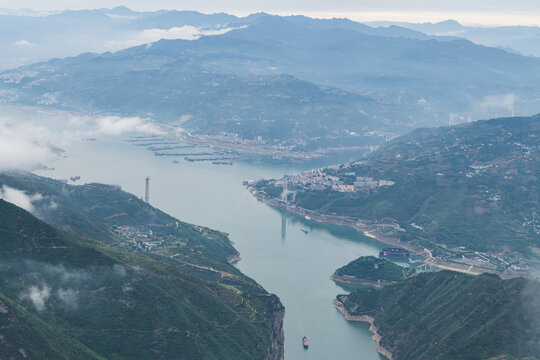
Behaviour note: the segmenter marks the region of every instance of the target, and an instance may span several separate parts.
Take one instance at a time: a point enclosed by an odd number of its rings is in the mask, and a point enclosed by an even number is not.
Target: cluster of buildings
[[[325,169],[317,169],[305,172],[299,175],[291,176],[288,175],[281,179],[275,182],[275,186],[283,186],[287,185],[289,187],[300,186],[317,191],[322,191],[330,188],[330,189],[341,192],[352,192],[371,189],[386,186],[390,186],[395,184],[395,182],[388,180],[377,180],[370,177],[360,177],[353,173],[346,173],[341,176],[330,175],[323,170]]]
[[[475,252],[475,255],[471,255],[467,254],[467,255],[462,254],[460,257],[457,257],[450,259],[454,262],[463,264],[467,265],[480,267],[486,269],[490,269],[494,270],[498,267],[489,261],[489,258],[478,252]]]
[[[533,212],[530,218],[526,217],[524,219],[522,226],[531,230],[535,233],[535,234],[540,235],[540,218],[537,214],[536,212]]]
[[[253,139],[243,139],[240,135],[236,133],[220,132],[219,134],[214,135],[210,134],[198,135],[200,139],[212,140],[222,142],[235,144],[240,145],[240,144],[251,145],[259,145],[266,144],[267,141],[261,136],[257,136],[257,138]]]
[[[390,186],[395,184],[396,183],[390,180],[377,180],[370,177],[356,177],[356,179],[353,184],[356,189],[369,188],[374,188],[386,186]]]
[[[139,228],[128,226],[118,226],[114,225],[110,228],[115,234],[120,236],[128,244],[140,251],[148,251],[157,246],[163,245],[165,241],[164,237],[155,236],[151,229],[147,229]]]

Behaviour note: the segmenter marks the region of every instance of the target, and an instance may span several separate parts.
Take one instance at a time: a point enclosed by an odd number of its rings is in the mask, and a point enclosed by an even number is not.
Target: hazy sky
[[[89,8],[110,7],[124,5],[135,10],[152,10],[163,9],[195,10],[206,12],[212,12],[223,11],[240,15],[261,11],[282,14],[289,14],[294,13],[322,17],[348,17],[359,21],[377,20],[439,21],[450,17],[465,23],[490,24],[515,24],[540,25],[540,0],[534,0],[384,0],[370,1],[358,0],[206,0],[92,0],[0,0],[0,8],[28,8],[40,10],[77,9]]]

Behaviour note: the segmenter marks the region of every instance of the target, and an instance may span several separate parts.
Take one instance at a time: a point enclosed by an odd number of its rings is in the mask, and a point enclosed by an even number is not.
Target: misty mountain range
[[[512,54],[502,50],[478,45],[466,40],[431,36],[398,26],[374,28],[345,19],[318,20],[301,16],[281,17],[262,13],[240,18],[225,14],[206,15],[194,12],[163,11],[152,13],[136,13],[125,8],[60,13],[43,18],[26,18],[30,22],[52,22],[51,28],[59,31],[75,20],[82,28],[99,26],[99,30],[117,35],[131,31],[135,32],[159,26],[164,29],[189,25],[198,30],[184,39],[163,40],[110,53],[88,53],[75,57],[34,64],[1,73],[0,101],[45,106],[103,114],[134,115],[152,118],[158,122],[177,125],[197,134],[233,133],[248,139],[260,137],[268,141],[304,144],[324,138],[362,145],[379,143],[384,134],[402,134],[415,127],[446,124],[451,116],[456,122],[518,113],[531,114],[539,111],[540,59]]]
[[[74,56],[84,52],[100,52],[117,50],[138,44],[155,41],[161,38],[190,38],[204,31],[242,26],[250,24],[266,14],[255,14],[242,18],[223,13],[205,14],[193,11],[177,11],[135,12],[123,6],[112,9],[79,10],[54,13],[42,13],[29,10],[21,10],[17,11],[0,9],[0,41],[3,51],[0,55],[0,70],[58,57]],[[338,21],[340,26],[372,35],[397,36],[425,39],[431,36],[402,27],[392,26],[385,28],[375,28],[344,19],[336,19],[335,21],[323,22],[329,26]]]
[[[422,23],[418,24],[402,22],[396,22],[382,21],[367,23],[372,26],[396,26],[405,28],[434,36],[444,36],[465,38],[478,44],[489,46],[502,48],[508,51],[530,56],[540,56],[540,28],[536,26],[494,26],[490,27],[476,26],[465,26],[454,20],[448,20],[435,23]]]

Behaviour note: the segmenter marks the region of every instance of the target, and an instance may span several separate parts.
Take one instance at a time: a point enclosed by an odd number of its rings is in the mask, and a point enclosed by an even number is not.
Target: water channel
[[[150,200],[151,204],[182,220],[220,230],[229,234],[242,258],[237,264],[239,269],[257,281],[269,291],[278,295],[286,308],[284,328],[285,334],[285,359],[290,360],[327,360],[331,359],[350,360],[380,360],[366,323],[348,323],[331,304],[336,295],[348,291],[328,279],[335,269],[362,255],[377,255],[383,245],[351,229],[311,222],[297,216],[285,214],[255,200],[242,184],[242,180],[258,178],[275,178],[348,159],[344,157],[308,162],[277,164],[254,162],[237,162],[232,166],[221,166],[203,162],[191,163],[182,160],[177,164],[172,163],[171,158],[154,156],[152,152],[125,142],[121,138],[99,137],[94,141],[73,141],[64,146],[65,154],[49,164],[54,170],[40,170],[38,174],[59,179],[79,175],[82,179],[77,183],[98,182],[121,185],[122,189],[143,196],[145,176],[151,176]],[[300,339],[305,335],[310,339],[310,348],[304,351]],[[307,235],[301,229],[309,230]]]

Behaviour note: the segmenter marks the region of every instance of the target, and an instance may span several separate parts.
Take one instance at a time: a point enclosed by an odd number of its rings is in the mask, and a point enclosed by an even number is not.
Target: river
[[[242,184],[243,180],[257,178],[274,178],[343,160],[338,158],[291,164],[262,164],[254,162],[237,162],[232,166],[219,166],[206,163],[189,163],[181,160],[179,164],[172,163],[171,158],[154,156],[152,152],[112,137],[98,137],[96,141],[72,141],[64,145],[65,155],[47,165],[56,169],[36,171],[41,175],[63,180],[78,174],[82,179],[77,183],[98,182],[121,185],[123,189],[139,196],[144,194],[145,176],[150,176],[150,203],[172,215],[190,223],[199,224],[227,232],[242,256],[236,267],[270,291],[278,295],[286,309],[284,328],[285,334],[285,359],[290,360],[308,359],[313,360],[378,360],[382,358],[377,353],[366,323],[348,323],[331,304],[336,295],[348,291],[328,279],[335,269],[362,255],[377,255],[383,245],[351,229],[311,222],[293,215],[288,215],[255,200]],[[308,350],[303,349],[300,341],[306,335],[311,343]],[[308,229],[307,235],[300,229]]]

